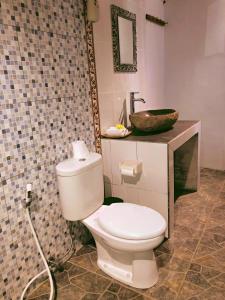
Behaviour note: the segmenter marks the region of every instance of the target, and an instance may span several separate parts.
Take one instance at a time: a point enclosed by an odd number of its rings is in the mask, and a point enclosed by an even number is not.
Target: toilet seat
[[[143,206],[130,203],[114,203],[107,207],[102,211],[98,217],[98,222],[102,229],[114,236],[121,238],[132,240],[141,240],[150,239],[158,236],[164,233],[166,229],[166,222],[164,218],[156,211],[148,207]]]

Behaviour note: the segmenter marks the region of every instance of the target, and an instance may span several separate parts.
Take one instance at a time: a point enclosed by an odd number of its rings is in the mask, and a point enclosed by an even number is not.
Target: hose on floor
[[[42,275],[47,272],[49,278],[50,286],[50,293],[49,300],[54,300],[56,293],[56,292],[54,284],[54,280],[49,267],[42,250],[36,233],[32,223],[30,215],[30,210],[28,205],[26,208],[26,214],[31,230],[33,236],[38,250],[44,263],[45,269],[30,280],[24,289],[21,296],[20,300],[24,300],[24,296],[25,296],[27,290],[32,283],[38,278]]]

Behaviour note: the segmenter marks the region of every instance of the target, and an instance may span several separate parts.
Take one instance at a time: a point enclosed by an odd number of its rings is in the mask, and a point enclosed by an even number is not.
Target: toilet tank
[[[95,211],[103,204],[104,198],[103,168],[102,158],[100,154],[94,153],[90,153],[90,155],[84,160],[69,159],[59,163],[56,167],[61,207],[63,216],[66,220],[73,221],[85,219],[87,217]]]

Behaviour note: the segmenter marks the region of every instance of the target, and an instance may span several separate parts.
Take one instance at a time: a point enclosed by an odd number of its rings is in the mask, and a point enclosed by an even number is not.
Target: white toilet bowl
[[[107,206],[102,206],[104,199],[103,168],[101,155],[94,153],[90,153],[86,158],[78,160],[74,158],[63,161],[56,166],[62,213],[65,219],[69,221],[74,221],[81,220],[91,231],[96,242],[98,258],[98,266],[106,273],[112,277],[131,286],[138,288],[148,288],[154,285],[158,279],[158,273],[155,259],[153,249],[159,245],[163,240],[166,227],[166,222],[162,216],[157,212],[147,207],[126,203],[118,203]]]
[[[155,211],[149,208],[133,204],[123,203],[107,206],[101,206],[98,210],[82,221],[91,232],[95,240],[97,249],[97,263],[100,269],[112,277],[131,286],[138,288],[148,288],[154,285],[158,279],[158,272],[153,250],[156,247],[163,241],[166,228],[166,223],[163,217]],[[103,228],[102,219],[106,218],[106,223],[105,226],[109,225],[116,230],[116,237],[114,230],[111,234],[108,227],[107,231]],[[142,213],[142,220],[138,219],[137,209],[140,209],[139,213]],[[147,227],[154,222],[154,228]],[[131,229],[138,228],[134,234]],[[149,216],[152,220],[143,220]],[[130,213],[130,209],[135,209],[131,215]],[[137,214],[137,219],[133,219],[135,214]],[[142,236],[149,237],[144,239],[141,238]],[[147,212],[143,217],[143,211]],[[126,218],[124,218],[124,214],[126,211]],[[141,227],[139,221],[141,221]],[[124,237],[119,237],[121,235]]]

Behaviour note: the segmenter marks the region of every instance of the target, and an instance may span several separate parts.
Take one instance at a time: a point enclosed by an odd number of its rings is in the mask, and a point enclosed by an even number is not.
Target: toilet
[[[103,205],[104,197],[103,168],[103,164],[101,155],[97,153],[90,153],[87,158],[79,160],[72,158],[59,163],[56,167],[62,213],[65,219],[71,221],[75,221],[80,220],[90,231],[95,239],[97,251],[97,263],[100,269],[110,276],[126,284],[136,288],[148,288],[154,285],[158,280],[158,272],[153,250],[156,247],[163,241],[165,232],[167,225],[165,219],[157,212],[149,207],[128,203],[115,203],[108,206]]]

